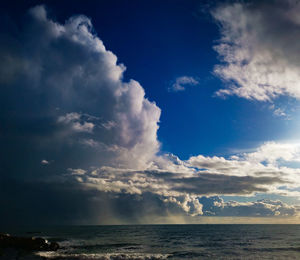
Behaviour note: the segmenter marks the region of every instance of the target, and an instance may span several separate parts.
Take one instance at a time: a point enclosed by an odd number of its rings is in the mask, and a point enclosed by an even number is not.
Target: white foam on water
[[[59,242],[59,245],[62,247],[67,247],[78,246],[86,243],[86,240],[78,239],[71,239],[67,240],[64,240]]]
[[[56,252],[38,252],[37,255],[43,257],[50,259],[54,259],[59,257],[61,259],[65,258],[67,260],[67,259],[90,260],[140,260],[153,260],[166,259],[171,255],[167,254],[160,254],[138,253],[108,253],[86,254],[68,254]]]

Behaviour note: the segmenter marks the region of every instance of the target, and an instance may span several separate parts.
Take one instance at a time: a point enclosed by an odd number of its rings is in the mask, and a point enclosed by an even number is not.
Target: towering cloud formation
[[[2,131],[2,141],[6,144],[0,148],[3,150],[21,153],[25,163],[16,165],[22,167],[21,171],[26,173],[25,164],[30,166],[32,172],[32,165],[37,164],[45,157],[54,161],[53,165],[67,167],[73,166],[80,167],[105,165],[141,169],[145,169],[159,148],[159,143],[156,136],[160,114],[160,109],[152,102],[145,98],[144,90],[139,83],[133,80],[127,82],[123,81],[123,74],[126,68],[121,64],[117,65],[117,57],[105,48],[101,40],[92,32],[93,28],[90,19],[84,16],[73,16],[62,25],[49,19],[44,6],[37,6],[28,11],[25,24],[16,37],[8,33],[4,36],[1,46],[0,54],[1,66],[0,78],[1,82],[1,115],[5,122],[5,127]],[[18,146],[18,149],[11,149],[12,146]],[[18,155],[9,154],[14,158]],[[12,162],[8,162],[10,168]],[[16,140],[16,136],[21,139]]]
[[[222,36],[215,48],[215,50],[219,53],[222,64],[216,66],[214,72],[223,80],[228,84],[227,88],[219,90],[216,94],[221,96],[234,95],[248,99],[253,99],[261,101],[271,100],[279,96],[285,95],[300,99],[300,48],[298,43],[300,38],[300,5],[299,1],[293,0],[290,1],[278,0],[273,1],[258,1],[243,3],[224,4],[220,6],[212,12],[213,16],[220,26]]]

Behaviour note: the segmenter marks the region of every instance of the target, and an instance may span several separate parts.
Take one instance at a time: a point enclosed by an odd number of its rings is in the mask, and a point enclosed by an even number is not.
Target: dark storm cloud
[[[195,194],[233,194],[250,194],[256,192],[267,192],[269,188],[260,185],[270,185],[282,182],[281,178],[271,177],[256,177],[246,176],[234,176],[214,174],[205,174],[201,173],[196,177],[180,179],[176,179],[173,183],[181,185],[173,189],[184,192]]]
[[[110,168],[102,168],[92,170],[87,172],[80,169],[70,169],[71,172],[67,178],[71,177],[80,183],[88,184],[104,191],[122,192],[132,194],[141,194],[146,191],[166,196],[171,196],[177,193],[181,195],[187,194],[191,195],[220,194],[251,194],[257,192],[267,192],[270,186],[280,183],[287,182],[277,176],[260,177],[244,176],[234,176],[202,172],[194,173],[175,172],[155,171],[132,171]]]
[[[113,164],[143,168],[145,164],[158,150],[159,144],[156,138],[160,109],[153,103],[144,98],[144,91],[137,81],[122,82],[122,77],[125,67],[117,64],[117,57],[111,52],[106,50],[101,40],[92,33],[92,25],[90,19],[84,16],[76,16],[69,18],[64,25],[55,22],[47,17],[46,9],[42,6],[38,6],[29,10],[25,16],[23,23],[17,31],[4,30],[1,38],[0,47],[1,66],[0,75],[0,87],[1,149],[1,167],[3,172],[9,171],[11,175],[35,175],[37,179],[42,170],[39,163],[43,158],[53,161],[51,171],[55,173],[64,170],[69,167],[86,167],[92,165],[109,165]]]
[[[78,224],[100,224],[140,223],[144,223],[151,220],[151,217],[156,216],[166,217],[170,214],[182,214],[181,208],[176,205],[169,205],[163,202],[159,196],[154,194],[145,192],[141,195],[110,193],[102,192],[95,189],[88,189],[83,185],[77,183],[67,182],[58,182],[50,184],[43,182],[24,182],[8,180],[2,180],[0,183],[0,206],[1,204],[0,225],[3,229],[9,226],[28,225],[46,225],[57,224],[61,225]]]

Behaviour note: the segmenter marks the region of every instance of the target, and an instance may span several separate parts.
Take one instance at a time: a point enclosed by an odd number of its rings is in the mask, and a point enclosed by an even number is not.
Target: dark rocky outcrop
[[[48,241],[42,238],[38,237],[22,237],[12,236],[8,234],[1,234],[0,232],[0,248],[4,249],[11,248],[19,251],[20,250],[29,252],[40,251],[55,251],[59,249],[59,247],[58,243],[54,242],[49,243]]]

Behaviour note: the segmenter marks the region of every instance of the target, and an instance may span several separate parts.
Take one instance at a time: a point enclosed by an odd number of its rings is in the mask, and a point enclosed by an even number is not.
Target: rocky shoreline
[[[36,252],[43,251],[55,251],[59,249],[59,244],[55,242],[49,242],[45,239],[40,237],[23,237],[13,236],[6,234],[0,233],[0,259],[9,260],[16,260],[43,259],[42,257],[35,255]]]

